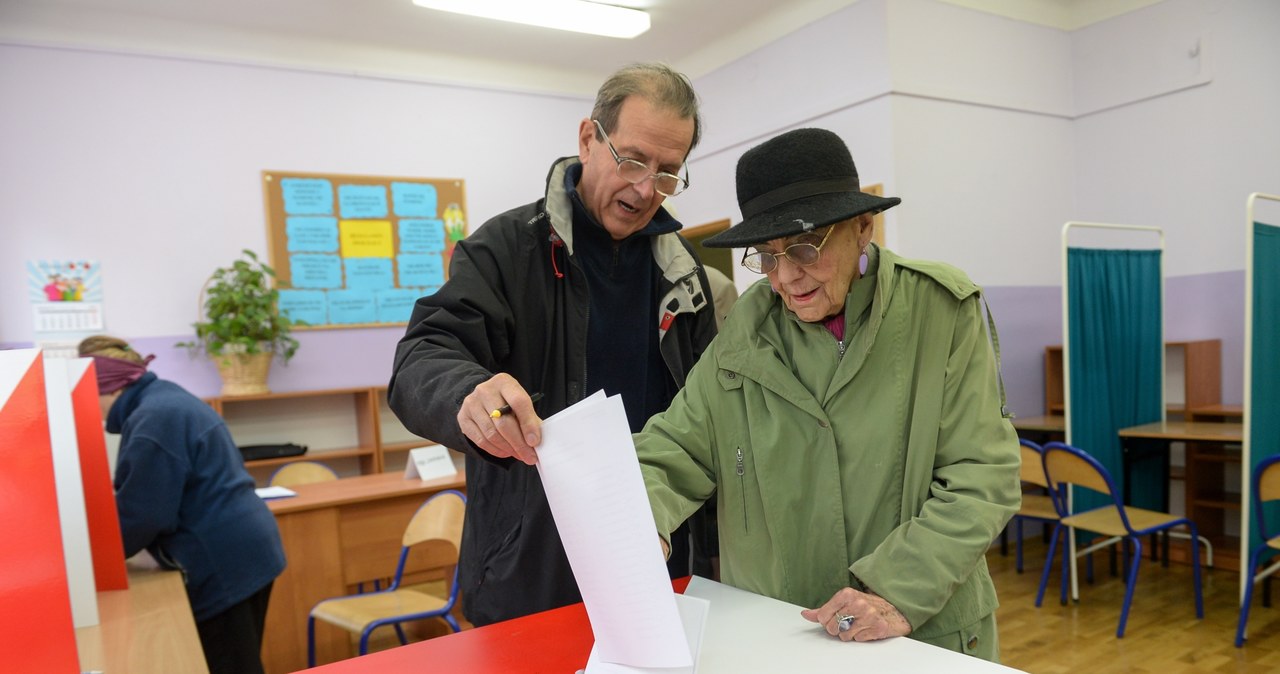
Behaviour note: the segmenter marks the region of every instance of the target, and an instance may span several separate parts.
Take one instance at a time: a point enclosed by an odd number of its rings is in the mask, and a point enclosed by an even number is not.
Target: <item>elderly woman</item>
[[[904,259],[871,243],[874,214],[901,202],[861,193],[854,163],[841,138],[823,129],[791,130],[748,151],[737,164],[737,193],[744,221],[706,241],[708,246],[746,248],[742,266],[768,277],[742,294],[721,331],[667,411],[654,417],[634,439],[660,534],[672,531],[705,500],[717,495],[722,582],[808,608],[801,615],[846,642],[904,636],[997,662],[999,655],[994,612],[998,603],[983,553],[1019,506],[1019,451],[1015,432],[1005,416],[997,356],[990,347],[979,288],[961,272],[944,264]]]
[[[143,357],[122,339],[103,335],[88,337],[79,344],[79,355],[94,358],[102,411],[108,432],[121,434],[114,479],[116,502],[126,557],[147,549],[163,567],[181,570],[210,674],[259,674],[264,671],[260,658],[266,613],[274,580],[285,568],[286,560],[275,518],[254,491],[254,483],[222,418],[208,405],[174,383],[160,379],[146,368],[153,357]]]

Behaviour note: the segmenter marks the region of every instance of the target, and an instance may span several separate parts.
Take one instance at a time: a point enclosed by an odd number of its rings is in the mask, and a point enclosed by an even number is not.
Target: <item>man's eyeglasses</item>
[[[593,119],[616,163],[616,172],[619,177],[633,184],[638,184],[650,179],[655,181],[655,191],[667,197],[673,197],[681,193],[689,187],[687,163],[684,167],[685,177],[681,177],[667,172],[651,172],[647,165],[635,159],[620,157],[600,122]]]
[[[789,245],[782,252],[774,253],[759,251],[745,253],[741,263],[745,268],[757,273],[767,274],[773,272],[777,267],[778,263],[777,259],[784,256],[794,265],[805,267],[814,265],[819,261],[822,248],[828,240],[835,226],[829,226],[826,233],[818,244],[803,242]]]

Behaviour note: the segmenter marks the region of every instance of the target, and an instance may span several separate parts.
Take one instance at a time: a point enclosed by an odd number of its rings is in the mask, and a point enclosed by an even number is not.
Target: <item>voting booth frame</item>
[[[0,488],[6,497],[0,505],[0,529],[5,530],[6,544],[0,548],[0,592],[7,609],[0,612],[0,670],[57,674],[79,672],[75,629],[98,624],[97,592],[126,589],[128,581],[109,468],[92,359],[45,359],[39,349],[0,350]]]

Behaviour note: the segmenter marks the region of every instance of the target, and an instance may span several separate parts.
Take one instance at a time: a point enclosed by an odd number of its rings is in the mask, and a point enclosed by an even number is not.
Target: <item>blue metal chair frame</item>
[[[1196,612],[1197,618],[1203,618],[1203,606],[1200,557],[1197,543],[1199,536],[1195,523],[1185,517],[1173,519],[1158,525],[1137,529],[1131,523],[1127,510],[1108,470],[1092,456],[1080,449],[1060,442],[1051,442],[1044,446],[1043,460],[1050,485],[1050,494],[1061,519],[1055,526],[1035,605],[1041,606],[1052,565],[1047,561],[1053,559],[1061,533],[1067,536],[1073,535],[1074,527],[1061,521],[1072,516],[1069,508],[1066,484],[1077,484],[1095,490],[1095,486],[1084,484],[1077,479],[1066,480],[1050,471],[1051,456],[1058,451],[1077,457],[1096,472],[1113,504],[1095,510],[1115,507],[1125,532],[1122,538],[1134,546],[1134,553],[1128,561],[1128,571],[1124,601],[1116,634],[1117,638],[1123,637],[1142,558],[1142,537],[1186,525],[1190,532]],[[1065,604],[1067,599],[1070,547],[1064,537],[1061,564],[1062,570],[1061,603]]]
[[[1280,532],[1274,532],[1267,526],[1264,510],[1264,503],[1280,499],[1280,494],[1268,494],[1265,498],[1261,491],[1264,475],[1270,470],[1280,470],[1280,453],[1265,458],[1255,466],[1251,479],[1253,507],[1261,542],[1251,550],[1245,592],[1241,606],[1235,642],[1237,648],[1241,647],[1246,639],[1245,633],[1254,590],[1262,563],[1280,551],[1269,543],[1275,536],[1280,536]],[[1263,578],[1269,583],[1271,574],[1280,569],[1280,563],[1263,571]],[[1264,588],[1264,593],[1268,592],[1270,588]]]
[[[400,623],[435,617],[443,618],[454,632],[461,632],[461,627],[451,613],[457,602],[459,594],[458,569],[456,563],[450,583],[449,597],[445,605],[436,610],[425,612],[393,616],[373,621],[363,629],[360,637],[358,655],[367,655],[369,637],[376,628],[388,625],[393,625],[401,645],[406,645],[408,641]],[[412,546],[402,546],[398,562],[392,582],[387,588],[370,594],[395,592],[400,587],[404,571]],[[315,619],[309,611],[307,628],[308,646],[308,668],[315,667]],[[444,490],[433,495],[418,509],[420,510],[435,499],[448,494],[456,495],[465,502],[466,498],[464,494],[456,490]]]
[[[1017,573],[1022,573],[1024,569],[1023,540],[1023,525],[1024,521],[1051,523],[1057,522],[1057,518],[1044,518],[1031,515],[1015,514],[1010,523],[1015,532],[1016,561],[1015,566]],[[1035,451],[1039,457],[1043,453],[1043,448],[1038,444],[1030,440],[1020,438],[1021,445]]]

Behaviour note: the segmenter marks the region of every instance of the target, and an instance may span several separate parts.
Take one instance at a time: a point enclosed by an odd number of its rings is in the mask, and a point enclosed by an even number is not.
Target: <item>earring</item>
[[[868,257],[866,253],[864,248],[860,256],[859,261],[859,272],[860,276],[865,275],[868,265]]]

